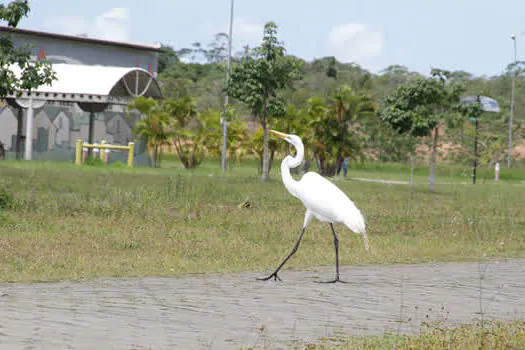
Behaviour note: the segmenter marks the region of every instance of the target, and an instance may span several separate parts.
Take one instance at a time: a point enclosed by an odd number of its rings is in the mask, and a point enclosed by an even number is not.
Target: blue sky
[[[279,36],[289,52],[308,60],[325,56],[336,56],[340,61],[355,62],[376,73],[391,64],[401,64],[425,74],[433,67],[455,70],[465,70],[477,75],[492,75],[501,73],[513,58],[512,33],[517,33],[518,59],[522,59],[520,52],[525,53],[525,9],[525,1],[521,0],[338,0],[313,1],[309,0],[235,0],[234,52],[246,44],[256,45],[261,41],[263,23],[272,20],[279,26]],[[140,0],[112,1],[93,0],[87,1],[33,0],[31,14],[18,25],[22,28],[72,34],[85,33],[92,37],[143,43],[164,43],[176,48],[189,47],[195,40],[207,45],[217,32],[228,32],[230,0]]]

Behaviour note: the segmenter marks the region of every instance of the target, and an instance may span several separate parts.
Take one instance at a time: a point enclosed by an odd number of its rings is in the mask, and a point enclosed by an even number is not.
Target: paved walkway
[[[332,279],[333,268],[322,268],[303,271],[282,270],[283,283],[255,281],[258,273],[177,278],[100,279],[96,281],[30,284],[0,284],[0,349],[14,349],[232,349],[242,347],[282,347],[293,344],[298,345],[317,341],[322,337],[340,334],[351,335],[374,334],[386,332],[417,332],[421,321],[444,320],[448,323],[472,321],[480,316],[480,290],[485,318],[525,318],[525,260],[501,260],[488,263],[480,289],[480,265],[476,263],[458,264],[346,267],[342,268],[342,276],[349,284],[318,284],[313,281]]]

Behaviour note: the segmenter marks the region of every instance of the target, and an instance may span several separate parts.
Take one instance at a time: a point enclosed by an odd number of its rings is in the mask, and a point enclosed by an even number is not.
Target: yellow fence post
[[[81,165],[82,163],[83,142],[81,139],[80,139],[78,139],[76,143],[76,147],[75,160],[76,165]]]
[[[133,167],[134,151],[134,143],[132,142],[131,141],[128,145],[129,149],[128,150],[128,166]]]
[[[99,155],[101,160],[104,162],[105,160],[105,156],[106,152],[105,151],[106,142],[107,141],[103,140],[101,142],[101,147],[99,147],[100,151],[100,155]]]

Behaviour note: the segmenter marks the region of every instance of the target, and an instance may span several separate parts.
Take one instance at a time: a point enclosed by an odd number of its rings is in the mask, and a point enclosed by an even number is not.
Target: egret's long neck
[[[304,158],[304,148],[302,143],[300,143],[295,146],[297,152],[295,158],[289,155],[282,161],[281,165],[281,169],[282,179],[283,183],[289,192],[293,195],[297,197],[298,189],[297,190],[298,183],[292,177],[290,172],[290,168],[294,168],[300,165]]]

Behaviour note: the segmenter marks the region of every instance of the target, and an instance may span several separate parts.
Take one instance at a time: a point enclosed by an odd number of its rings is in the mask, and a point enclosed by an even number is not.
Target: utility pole
[[[511,167],[512,149],[512,129],[513,125],[514,105],[515,87],[515,83],[517,64],[517,50],[516,37],[513,33],[510,38],[513,40],[514,48],[514,69],[512,73],[512,78],[511,99],[510,116],[509,120],[508,151],[507,164],[509,169]]]
[[[223,143],[221,165],[223,172],[226,172],[226,167],[227,145],[227,135],[228,131],[227,126],[227,112],[226,108],[229,103],[229,96],[226,92],[224,107],[223,118]],[[230,16],[230,20],[228,40],[228,50],[227,65],[226,82],[228,85],[230,75],[231,63],[232,39],[232,33],[234,10],[234,0],[231,0]]]

